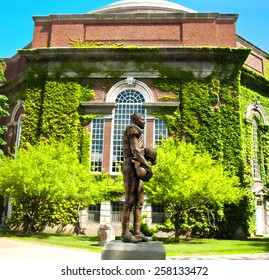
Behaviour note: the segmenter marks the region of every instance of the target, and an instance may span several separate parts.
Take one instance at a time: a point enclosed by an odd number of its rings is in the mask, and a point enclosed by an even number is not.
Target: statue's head
[[[144,116],[142,114],[138,113],[134,113],[131,117],[131,123],[136,124],[139,128],[143,129],[145,125]]]

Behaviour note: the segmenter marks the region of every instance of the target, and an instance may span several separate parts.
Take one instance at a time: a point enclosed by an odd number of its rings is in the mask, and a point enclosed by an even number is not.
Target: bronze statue
[[[125,202],[122,214],[122,241],[130,243],[147,242],[152,239],[142,234],[140,230],[140,225],[141,213],[144,201],[143,192],[143,181],[147,181],[152,177],[153,173],[151,167],[147,161],[147,160],[154,164],[156,161],[157,152],[152,148],[144,148],[144,137],[141,130],[145,125],[143,114],[136,113],[131,116],[131,124],[126,129],[123,135],[123,151],[124,161],[122,165],[122,171],[124,179],[125,197]],[[129,231],[130,221],[130,215],[133,208],[133,234]]]

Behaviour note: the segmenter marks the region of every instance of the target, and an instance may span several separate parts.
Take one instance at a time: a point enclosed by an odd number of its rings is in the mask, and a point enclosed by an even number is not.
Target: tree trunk
[[[76,234],[79,235],[80,235],[81,231],[80,220],[80,212],[81,204],[80,202],[77,208],[77,222],[75,228],[76,226]]]
[[[180,236],[180,231],[181,227],[180,224],[180,220],[181,212],[179,211],[177,211],[174,216],[174,220],[175,234],[175,238],[179,238]]]

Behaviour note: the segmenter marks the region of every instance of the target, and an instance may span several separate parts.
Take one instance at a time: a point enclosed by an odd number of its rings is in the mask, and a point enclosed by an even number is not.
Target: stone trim
[[[135,79],[132,77],[127,77],[126,79],[117,83],[113,86],[112,87],[107,94],[106,101],[107,102],[115,102],[116,99],[118,95],[122,90],[129,89],[133,89],[139,91],[144,97],[146,102],[154,102],[154,98],[152,93],[149,87],[144,83]]]
[[[223,20],[236,21],[238,17],[238,14],[231,14],[209,13],[170,13],[140,13],[139,14],[133,13],[100,13],[78,14],[51,15],[45,16],[32,16],[34,22],[46,22],[61,21],[63,20],[72,22],[73,21],[96,21],[113,20],[114,23],[116,19],[117,20],[150,20],[178,20],[182,21],[197,20]]]

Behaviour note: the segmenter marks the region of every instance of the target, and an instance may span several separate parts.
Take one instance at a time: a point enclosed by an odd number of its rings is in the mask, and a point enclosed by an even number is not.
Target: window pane
[[[122,212],[124,204],[124,202],[122,201],[118,201],[116,202],[111,202],[112,206],[111,204],[112,211],[111,214],[112,214],[111,216],[112,222],[120,223],[122,220]]]
[[[21,139],[22,125],[22,116],[21,114],[18,120],[17,127],[16,138],[16,142],[15,144],[16,150],[19,148]]]
[[[102,118],[97,118],[92,121],[92,132],[91,151],[91,171],[96,172],[102,172],[103,155],[103,151],[104,125],[104,119]]]
[[[95,204],[97,205],[90,205],[88,208],[88,220],[92,222],[96,222],[99,223],[100,221],[100,204]]]
[[[165,220],[165,208],[163,206],[159,205],[154,205],[153,203],[152,208],[152,223],[154,223],[163,224]]]
[[[159,146],[160,145],[162,140],[167,138],[167,128],[165,120],[161,119],[155,119],[154,122],[154,132],[155,130],[154,137],[154,144],[155,146]]]

